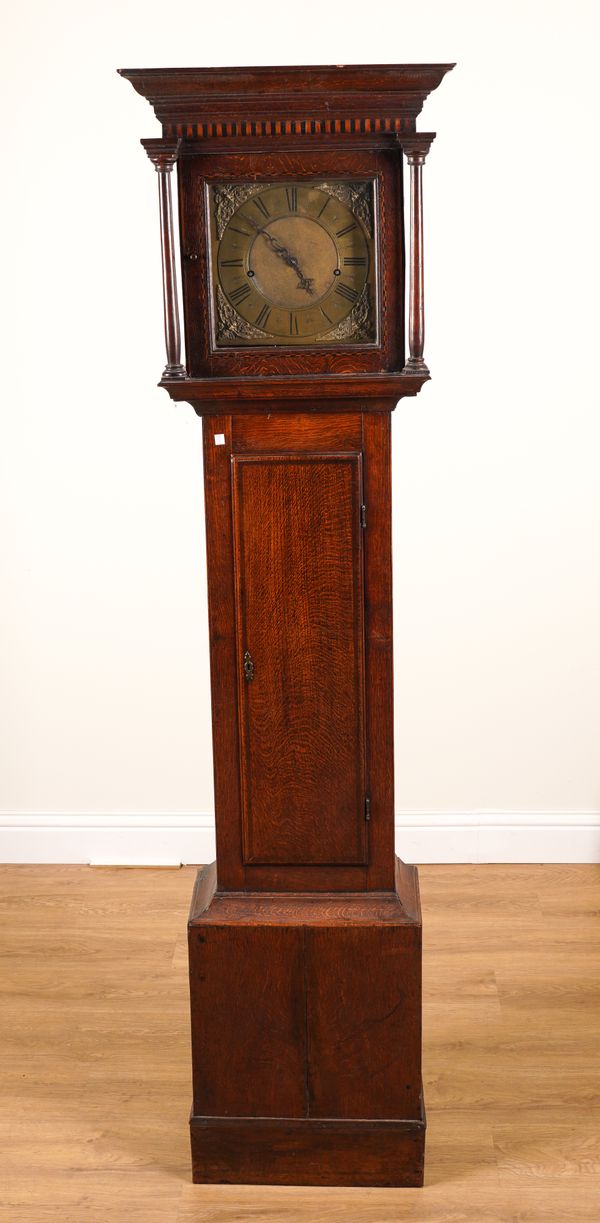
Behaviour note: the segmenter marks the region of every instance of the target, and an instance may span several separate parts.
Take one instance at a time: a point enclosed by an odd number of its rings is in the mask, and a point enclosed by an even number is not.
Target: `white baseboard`
[[[596,863],[600,861],[600,812],[479,811],[469,812],[406,813],[396,817],[396,845],[400,856],[409,863]]]
[[[130,815],[122,814],[91,815],[29,814],[0,815],[0,861],[16,863],[72,863],[100,865],[178,866],[182,864],[211,862],[215,855],[214,816],[183,814]]]
[[[71,815],[65,814],[0,814],[0,863],[82,863],[96,865],[169,865],[210,862],[215,856],[214,819],[211,815]],[[396,816],[396,841],[398,853],[407,863],[526,863],[537,862],[592,863],[600,861],[600,812],[549,812],[481,811],[477,812],[437,812],[401,813]]]

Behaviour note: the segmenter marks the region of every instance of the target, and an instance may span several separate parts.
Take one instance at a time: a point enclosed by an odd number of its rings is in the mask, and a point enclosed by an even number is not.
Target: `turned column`
[[[410,171],[410,237],[408,334],[409,356],[405,364],[403,372],[409,374],[421,373],[428,376],[429,370],[423,358],[424,344],[424,279],[423,234],[422,168],[435,134],[431,133],[400,136],[399,141],[406,156]]]
[[[186,369],[181,363],[181,343],[175,257],[175,243],[173,226],[171,190],[171,171],[176,162],[181,140],[146,139],[141,141],[158,174],[163,290],[164,318],[167,362],[162,379],[186,378]]]

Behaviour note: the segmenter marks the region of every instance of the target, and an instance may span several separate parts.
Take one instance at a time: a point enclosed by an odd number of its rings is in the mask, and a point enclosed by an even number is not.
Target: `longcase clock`
[[[358,1185],[422,1185],[425,1129],[421,1074],[421,922],[416,869],[394,857],[390,422],[397,400],[417,393],[430,375],[423,357],[422,168],[434,134],[416,132],[416,117],[452,64],[345,67],[121,70],[155,110],[163,135],[142,142],[158,173],[167,363],[160,383],[175,401],[189,402],[203,421],[217,860],[198,874],[188,923],[193,1056],[192,1157],[194,1181]],[[176,165],[186,359],[182,364],[171,184]],[[403,153],[410,167],[409,254],[405,276]]]

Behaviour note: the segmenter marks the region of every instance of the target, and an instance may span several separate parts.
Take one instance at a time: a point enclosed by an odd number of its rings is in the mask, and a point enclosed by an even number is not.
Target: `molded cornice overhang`
[[[414,130],[416,119],[428,94],[438,86],[453,64],[405,64],[401,65],[362,65],[237,68],[123,69],[118,70],[152,106],[167,135],[191,138],[259,135],[364,134]]]

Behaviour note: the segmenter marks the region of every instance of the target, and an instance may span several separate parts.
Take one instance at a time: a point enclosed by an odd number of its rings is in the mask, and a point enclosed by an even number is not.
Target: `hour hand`
[[[286,264],[292,268],[297,274],[299,281],[297,288],[302,289],[310,293],[313,293],[313,278],[309,278],[304,275],[301,269],[298,261],[296,257],[291,255],[284,247],[281,254]]]
[[[288,248],[281,243],[275,236],[269,233],[267,229],[256,223],[253,218],[248,217],[248,219],[257,232],[267,241],[274,253],[286,263],[298,276],[299,283],[297,287],[311,294],[314,292],[313,287],[313,279],[304,276],[296,257],[292,255]]]
[[[287,256],[282,254],[285,262],[289,266],[295,271],[299,281],[297,288],[313,294],[313,278],[309,278],[304,275],[296,258],[288,253]]]
[[[287,265],[293,269],[298,277],[299,282],[296,288],[304,290],[309,293],[313,294],[313,278],[309,278],[304,275],[301,269],[298,261],[296,257],[290,254],[287,248],[281,248],[277,252]]]

